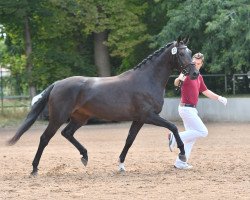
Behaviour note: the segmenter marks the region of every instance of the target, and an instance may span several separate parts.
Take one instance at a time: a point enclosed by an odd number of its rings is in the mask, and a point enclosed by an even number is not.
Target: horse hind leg
[[[152,115],[148,115],[148,117],[145,122],[145,123],[163,127],[167,128],[171,131],[172,131],[176,140],[177,144],[178,147],[180,151],[179,155],[179,159],[184,162],[186,162],[186,157],[185,153],[184,144],[180,137],[178,130],[178,128],[172,123],[162,118],[158,115],[154,113],[150,114]]]
[[[74,138],[74,134],[78,128],[79,129],[87,120],[87,117],[85,121],[84,119],[84,123],[80,123],[71,119],[71,120],[67,126],[62,130],[61,134],[70,142],[76,147],[82,156],[81,160],[85,167],[86,165],[87,167],[88,159],[87,149],[82,145]]]
[[[61,125],[62,124],[55,124],[50,122],[43,134],[41,135],[40,140],[39,146],[33,161],[32,163],[33,167],[33,172],[32,170],[31,175],[37,175],[38,170],[38,166],[43,152],[45,147],[47,146],[50,140],[55,134],[57,130],[58,130]]]

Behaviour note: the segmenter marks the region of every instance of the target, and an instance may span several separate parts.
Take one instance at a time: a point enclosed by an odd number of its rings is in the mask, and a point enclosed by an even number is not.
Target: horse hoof
[[[121,172],[125,172],[125,167],[124,163],[119,163],[119,166],[118,171]]]
[[[184,162],[188,161],[187,160],[185,155],[181,154],[179,154],[179,159]]]
[[[30,175],[33,176],[37,176],[38,175],[38,171],[37,170],[35,171],[33,170]]]
[[[87,166],[88,160],[86,160],[86,159],[82,157],[81,160],[81,161],[85,167]]]
[[[126,172],[125,169],[121,168],[118,170],[121,174],[122,173]]]

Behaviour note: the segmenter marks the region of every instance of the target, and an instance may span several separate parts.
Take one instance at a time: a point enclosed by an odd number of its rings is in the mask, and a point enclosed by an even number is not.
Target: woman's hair
[[[194,53],[193,58],[199,59],[202,59],[203,63],[204,61],[204,55],[201,53],[199,52],[195,54]]]

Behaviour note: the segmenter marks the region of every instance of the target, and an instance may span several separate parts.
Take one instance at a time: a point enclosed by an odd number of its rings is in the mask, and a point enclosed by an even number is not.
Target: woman
[[[218,95],[213,92],[207,88],[204,82],[201,73],[196,80],[192,80],[188,77],[187,77],[182,74],[180,74],[178,78],[175,79],[174,83],[175,87],[179,85],[181,80],[183,83],[181,89],[181,101],[178,108],[179,114],[182,119],[184,124],[185,130],[184,132],[180,132],[180,136],[185,145],[185,149],[187,160],[187,162],[189,158],[191,153],[192,148],[194,144],[198,138],[205,137],[208,135],[208,131],[206,127],[199,116],[197,111],[196,106],[198,102],[199,92],[211,99],[218,100],[226,106],[227,102],[226,98]],[[204,60],[204,56],[200,53],[196,53],[193,57],[193,61],[197,70],[199,70],[203,66]],[[174,166],[179,169],[191,169],[192,165],[182,161],[177,157]],[[176,145],[176,142],[172,132],[170,132],[169,137],[169,146],[171,152],[173,149]]]

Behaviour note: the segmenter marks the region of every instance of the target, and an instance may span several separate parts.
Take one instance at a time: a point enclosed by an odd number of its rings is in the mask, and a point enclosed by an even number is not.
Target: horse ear
[[[187,45],[189,41],[189,35],[186,39],[185,37],[183,41],[184,43],[185,44]]]
[[[181,40],[181,36],[179,36],[177,40],[177,41],[178,46]]]

